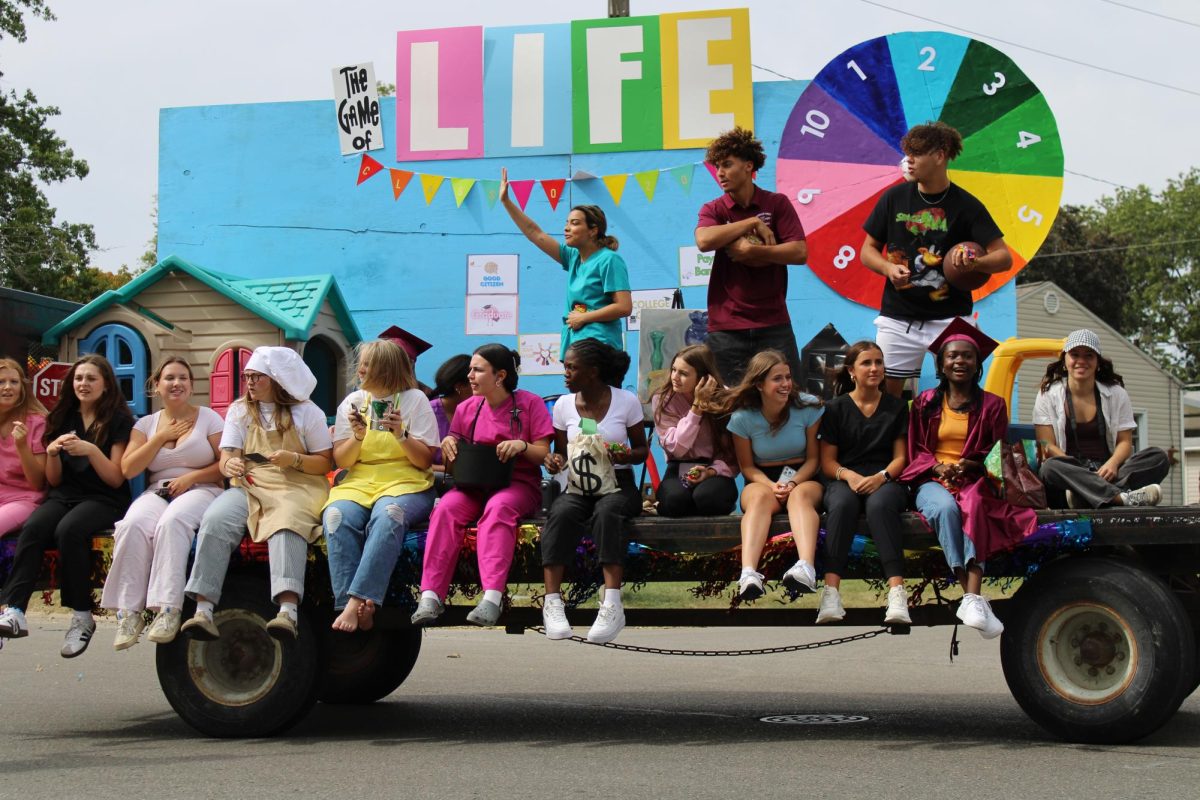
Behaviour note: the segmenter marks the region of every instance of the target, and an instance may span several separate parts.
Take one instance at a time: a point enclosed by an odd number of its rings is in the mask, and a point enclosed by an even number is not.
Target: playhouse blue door
[[[140,336],[133,328],[119,324],[107,324],[101,326],[78,343],[79,355],[96,354],[105,357],[112,364],[118,384],[124,397],[134,414],[139,417],[148,413],[149,405],[145,386],[148,375],[147,349]]]

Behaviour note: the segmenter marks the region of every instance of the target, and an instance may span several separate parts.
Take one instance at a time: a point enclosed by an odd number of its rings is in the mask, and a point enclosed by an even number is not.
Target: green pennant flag
[[[489,209],[493,208],[498,199],[500,183],[498,180],[490,179],[480,179],[478,184],[484,193],[487,204]]]
[[[692,187],[692,180],[695,163],[683,165],[673,168],[669,171],[672,177],[687,194],[690,194]]]
[[[657,182],[660,174],[658,170],[649,170],[640,172],[634,175],[636,180],[641,187],[646,196],[648,201],[653,201]]]
[[[456,203],[456,207],[461,207],[462,203],[476,182],[476,179],[468,178],[451,178],[452,188]]]

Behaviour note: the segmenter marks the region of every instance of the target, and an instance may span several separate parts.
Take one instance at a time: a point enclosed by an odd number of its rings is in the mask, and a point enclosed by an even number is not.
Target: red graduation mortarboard
[[[956,341],[970,341],[976,348],[979,355],[979,362],[982,363],[998,346],[998,342],[985,334],[981,330],[956,316],[939,337],[928,348],[936,357],[947,344]]]
[[[394,342],[402,348],[414,362],[420,354],[430,349],[433,345],[397,326],[393,325],[381,333],[378,338]]]

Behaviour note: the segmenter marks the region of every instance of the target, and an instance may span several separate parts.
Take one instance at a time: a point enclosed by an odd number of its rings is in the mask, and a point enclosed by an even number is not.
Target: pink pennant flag
[[[704,165],[707,170],[712,177],[714,181],[718,183],[719,187],[719,181],[717,175],[717,170],[715,166],[705,161]]]
[[[524,210],[528,201],[531,191],[536,181],[532,179],[526,180],[510,181],[509,186],[514,195],[521,210]]]

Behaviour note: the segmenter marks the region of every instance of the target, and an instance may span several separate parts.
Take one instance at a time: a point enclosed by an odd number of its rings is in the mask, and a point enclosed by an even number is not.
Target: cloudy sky
[[[31,23],[27,43],[0,42],[1,89],[32,89],[42,103],[61,107],[55,129],[92,168],[87,179],[48,189],[62,219],[94,224],[100,246],[95,262],[109,269],[135,262],[152,234],[151,208],[157,182],[157,111],[161,107],[331,98],[331,66],[372,60],[382,81],[395,72],[395,31],[472,24],[491,26],[549,23],[606,16],[607,0],[442,1],[434,3],[369,0],[321,2],[314,0],[48,0],[58,21]],[[635,16],[707,8],[750,7],[755,81],[811,78],[840,51],[863,40],[897,31],[938,29],[979,38],[1011,56],[1042,91],[1056,115],[1066,157],[1064,203],[1090,203],[1119,185],[1159,187],[1200,161],[1200,2],[1193,0],[964,0],[956,3],[909,0],[763,0],[756,2],[630,0]]]

